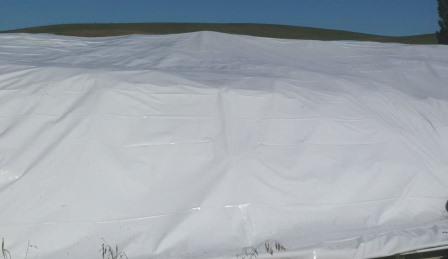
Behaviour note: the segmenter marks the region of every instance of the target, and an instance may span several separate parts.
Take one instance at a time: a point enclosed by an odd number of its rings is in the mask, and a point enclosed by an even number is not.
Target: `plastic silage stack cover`
[[[201,32],[166,36],[133,36],[102,38],[80,38],[45,35],[7,34],[0,35],[0,237],[4,237],[4,246],[14,258],[58,259],[101,258],[101,244],[116,246],[131,259],[158,258],[248,258],[258,252],[258,258],[369,258],[429,247],[448,245],[448,220],[445,204],[448,197],[448,47],[352,42],[326,42],[272,39]]]

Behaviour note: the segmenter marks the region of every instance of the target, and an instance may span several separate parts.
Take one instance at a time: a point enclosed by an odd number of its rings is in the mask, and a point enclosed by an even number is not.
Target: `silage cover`
[[[169,258],[248,258],[256,252],[260,258],[366,258],[448,244],[448,219],[444,204],[448,198],[448,48],[444,46],[426,46],[361,42],[331,42],[273,39],[205,32],[161,36],[129,36],[102,38],[82,38],[48,35],[0,34],[0,236],[13,258],[62,259],[101,258],[101,244],[116,246],[131,259]],[[272,255],[266,252],[266,245],[274,247]],[[276,243],[285,249],[275,249]]]

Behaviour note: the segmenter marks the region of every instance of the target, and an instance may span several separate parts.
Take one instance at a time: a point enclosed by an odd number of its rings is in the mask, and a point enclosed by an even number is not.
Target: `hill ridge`
[[[92,37],[113,36],[136,34],[153,34],[157,35],[166,34],[184,33],[202,31],[211,31],[235,34],[274,38],[293,39],[324,40],[328,41],[345,40],[388,42],[418,44],[437,44],[435,34],[428,34],[405,36],[387,36],[332,29],[287,25],[248,23],[75,23],[71,24],[61,24],[41,26],[2,31],[1,33],[45,33],[70,36]]]

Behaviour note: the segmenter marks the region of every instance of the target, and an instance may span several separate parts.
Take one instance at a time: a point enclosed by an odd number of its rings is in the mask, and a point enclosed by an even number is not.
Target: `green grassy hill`
[[[91,37],[112,36],[134,34],[163,34],[182,33],[200,31],[213,31],[227,33],[247,35],[276,38],[295,39],[330,40],[352,40],[365,41],[392,42],[416,44],[436,44],[437,42],[434,34],[430,34],[400,37],[383,36],[338,30],[321,29],[317,28],[293,26],[262,24],[220,24],[198,23],[124,23],[122,24],[71,24],[55,25],[27,28],[8,31],[3,32],[48,33],[62,35]]]

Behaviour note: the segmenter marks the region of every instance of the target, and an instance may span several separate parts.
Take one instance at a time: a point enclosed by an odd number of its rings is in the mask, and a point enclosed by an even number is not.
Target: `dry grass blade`
[[[8,249],[6,249],[4,238],[2,238],[1,252],[2,252],[3,259],[11,259],[11,254]]]

